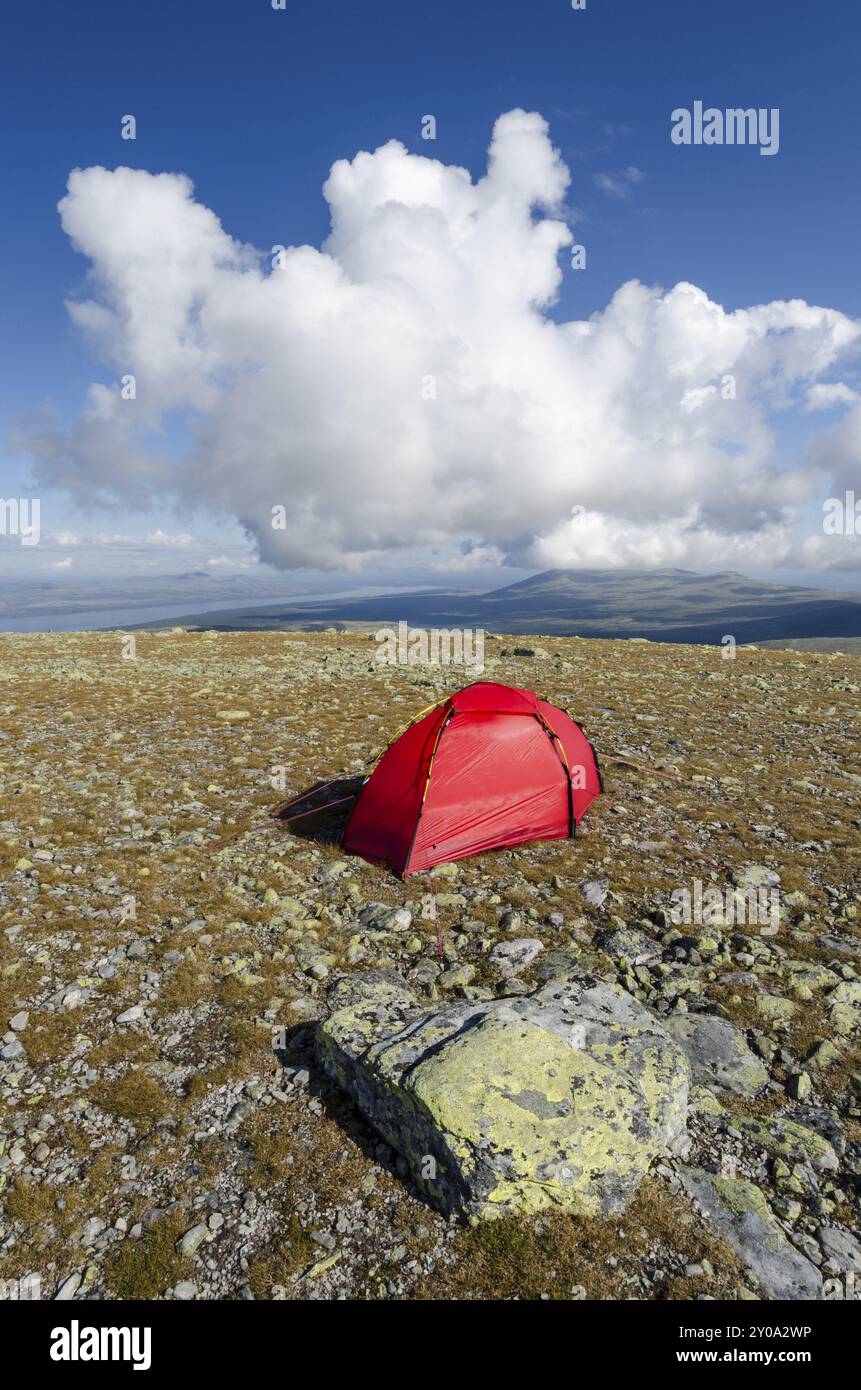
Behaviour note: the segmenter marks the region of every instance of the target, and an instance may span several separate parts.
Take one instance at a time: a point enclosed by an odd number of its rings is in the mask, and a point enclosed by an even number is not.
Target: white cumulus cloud
[[[203,506],[237,519],[256,543],[260,558],[280,567],[355,569],[460,547],[463,566],[506,559],[521,564],[676,563],[739,559],[771,564],[793,551],[793,506],[828,491],[828,435],[790,468],[778,460],[773,425],[776,412],[851,399],[819,383],[855,345],[861,326],[837,310],[791,300],[729,311],[684,281],[667,290],[632,281],[621,286],[604,310],[583,321],[559,322],[552,316],[572,235],[563,218],[569,176],[541,115],[514,110],[496,121],[484,176],[408,152],[398,141],[334,164],[324,185],[332,229],[323,247],[289,246],[276,258],[233,239],[183,175],[97,167],[73,171],[59,209],[66,234],[90,264],[87,295],[68,305],[73,322],[116,376],[114,384],[96,383],[71,430],[42,429],[27,440],[38,480],[68,489],[79,502],[112,500],[125,507],[167,499],[187,510]],[[174,419],[192,444],[176,459],[157,439]],[[841,473],[858,434],[854,423],[831,435]],[[134,400],[122,399],[122,378],[135,376]],[[273,508],[283,508],[284,526],[272,527]],[[642,177],[633,167],[624,172],[626,186]]]

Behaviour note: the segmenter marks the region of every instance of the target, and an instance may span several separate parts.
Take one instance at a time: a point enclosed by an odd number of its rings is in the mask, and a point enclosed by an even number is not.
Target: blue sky
[[[328,232],[328,210],[320,188],[332,163],[397,139],[410,151],[483,174],[493,121],[514,107],[542,113],[572,177],[567,202],[575,235],[588,249],[588,271],[566,274],[549,316],[559,322],[601,312],[621,284],[632,278],[666,287],[689,280],[727,310],[794,298],[861,316],[858,258],[859,8],[832,0],[696,5],[687,0],[588,0],[585,11],[573,11],[567,0],[436,0],[430,3],[287,0],[287,11],[273,11],[268,0],[137,0],[79,5],[47,1],[6,10],[0,108],[4,133],[0,169],[6,195],[2,208],[0,415],[5,435],[31,414],[49,409],[67,426],[80,411],[89,383],[114,379],[70,322],[63,301],[83,290],[88,261],[73,250],[55,211],[71,169],[96,165],[185,173],[230,236],[263,249],[275,243],[320,245]],[[780,154],[766,159],[754,148],[678,148],[669,141],[670,112],[699,98],[712,105],[780,108]],[[178,529],[173,502],[156,500],[139,519],[121,503],[112,515],[55,502],[68,526],[129,532]],[[779,466],[794,462],[814,431],[838,416],[816,412],[773,421]],[[0,466],[0,490],[24,489],[27,468],[7,451]],[[420,140],[420,118],[429,111],[438,121],[436,142]],[[120,119],[131,111],[137,118],[137,140],[120,140]],[[178,448],[185,431],[178,418],[166,421],[166,440]],[[241,531],[227,518],[220,531],[233,544]],[[211,519],[199,524],[215,537],[220,526]]]

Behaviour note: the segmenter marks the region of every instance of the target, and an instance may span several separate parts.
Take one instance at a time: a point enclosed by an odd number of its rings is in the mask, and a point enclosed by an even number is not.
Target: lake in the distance
[[[411,592],[409,587],[398,590],[389,587],[372,586],[328,593],[307,593],[226,600],[201,599],[197,602],[187,599],[183,604],[177,605],[82,608],[72,612],[45,609],[16,618],[6,614],[0,617],[0,632],[62,632],[122,628],[143,623],[182,618],[197,613],[204,614],[239,609],[247,609],[278,604],[291,606],[322,601],[332,601],[342,598],[362,598],[396,592]],[[314,615],[309,613],[309,621],[315,621]]]

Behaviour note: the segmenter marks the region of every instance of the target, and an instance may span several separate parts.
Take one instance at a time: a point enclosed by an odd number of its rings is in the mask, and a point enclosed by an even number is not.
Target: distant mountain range
[[[639,637],[681,643],[718,643],[729,633],[739,642],[787,644],[788,639],[804,639],[803,646],[815,645],[812,640],[861,638],[861,595],[761,582],[730,570],[708,575],[675,568],[651,570],[550,570],[505,587],[486,592],[429,591],[272,604],[192,614],[148,626],[178,625],[236,630],[265,630],[377,623],[391,626],[402,620],[420,627],[470,627],[516,634],[576,635],[607,638]]]

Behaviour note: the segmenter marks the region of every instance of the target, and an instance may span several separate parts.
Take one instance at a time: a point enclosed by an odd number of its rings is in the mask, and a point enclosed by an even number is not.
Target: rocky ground
[[[0,636],[0,1280],[39,1274],[44,1298],[750,1298],[843,1296],[861,1276],[861,1057],[861,657],[739,649],[733,662],[713,648],[549,638],[489,640],[487,676],[535,689],[582,720],[603,761],[606,789],[574,839],[490,854],[408,881],[341,853],[312,822],[301,836],[266,818],[267,808],[322,779],[359,773],[407,718],[468,678],[455,669],[379,667],[366,634],[160,632],[121,634]],[[470,1224],[426,1201],[405,1158],[383,1142],[320,1063],[317,1026],[338,977],[382,970],[399,977],[426,1008],[522,1000],[549,984],[583,979],[631,998],[687,1056],[690,1079],[685,1140],[654,1159],[624,1212],[548,1209]],[[671,893],[754,883],[780,890],[777,930],[725,921],[674,925]]]

